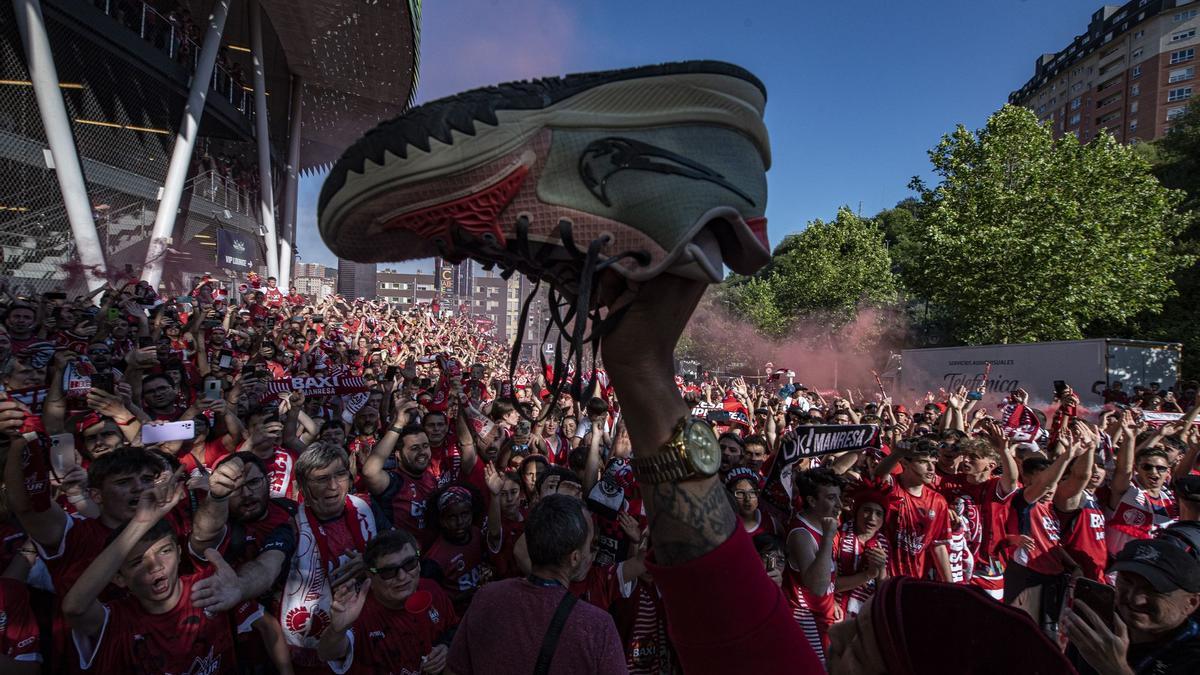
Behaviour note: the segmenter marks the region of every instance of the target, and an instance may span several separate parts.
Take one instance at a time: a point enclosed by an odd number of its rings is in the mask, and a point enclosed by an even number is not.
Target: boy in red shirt
[[[262,618],[262,608],[256,603],[245,603],[232,612],[208,612],[194,606],[189,595],[193,584],[212,571],[180,576],[179,569],[181,550],[165,517],[180,500],[184,492],[171,480],[160,480],[154,489],[143,492],[132,520],[118,532],[111,542],[87,568],[63,599],[62,608],[80,656],[80,670],[107,673],[184,673],[201,672],[213,675],[237,672],[233,635],[251,630],[253,623]],[[104,604],[98,596],[110,582],[127,589],[129,596]],[[205,552],[210,560],[220,557],[214,549]]]
[[[321,637],[317,652],[334,673],[439,673],[445,668],[451,631],[458,623],[458,618],[448,597],[434,581],[420,578],[420,560],[415,538],[405,530],[390,530],[370,541],[364,551],[364,563],[369,577],[360,587],[351,581],[334,589],[331,623]]]
[[[894,500],[887,513],[883,531],[893,548],[888,560],[888,575],[925,578],[930,570],[936,570],[936,578],[949,582],[953,578],[947,546],[950,536],[949,512],[946,500],[931,487],[937,479],[935,467],[938,456],[937,444],[923,440],[906,449],[898,448],[875,468],[875,478]],[[898,461],[902,466],[902,472],[895,476],[889,474]]]

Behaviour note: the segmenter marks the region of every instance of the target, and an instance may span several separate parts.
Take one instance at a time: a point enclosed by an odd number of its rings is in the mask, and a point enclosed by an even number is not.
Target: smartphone
[[[232,365],[232,354],[227,350],[223,350],[219,353],[218,362],[218,366],[223,369],[229,369]]]
[[[51,465],[57,476],[62,477],[76,462],[75,436],[69,433],[51,435],[50,457]]]
[[[394,380],[399,371],[398,366],[392,365],[388,366],[385,372],[385,380]]]
[[[1062,398],[1067,388],[1065,381],[1061,380],[1055,380],[1053,384],[1055,396],[1057,398]]]
[[[149,425],[143,426],[141,431],[143,443],[149,444],[181,440],[190,440],[194,438],[194,421],[189,421],[170,422],[159,425]]]
[[[1074,580],[1073,601],[1080,601],[1094,611],[1110,630],[1113,629],[1113,619],[1115,608],[1115,588],[1103,583],[1081,577]]]
[[[978,391],[972,391],[967,394],[967,400],[973,400],[977,401],[983,399],[983,394]]]
[[[205,380],[204,387],[204,396],[205,400],[215,401],[222,399],[223,388],[223,384],[221,380],[213,378],[209,378]]]
[[[109,393],[114,393],[114,383],[112,373],[95,373],[90,376],[91,384],[92,388]]]
[[[320,323],[324,323],[325,320],[323,315],[315,315],[311,317],[311,322],[315,324]]]
[[[107,311],[107,319],[110,321],[116,321],[120,316],[120,311],[115,308],[109,308]]]

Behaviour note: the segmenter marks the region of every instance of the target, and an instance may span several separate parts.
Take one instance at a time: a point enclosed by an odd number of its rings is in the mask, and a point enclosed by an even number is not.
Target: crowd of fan
[[[537,561],[560,555],[554,536],[564,500],[583,501],[592,519],[590,555],[573,559],[569,592],[605,612],[619,646],[595,672],[681,673],[655,576],[646,512],[629,461],[633,451],[618,402],[603,369],[573,374],[580,398],[550,392],[541,366],[523,365],[510,375],[508,348],[481,334],[469,317],[337,297],[315,302],[254,278],[236,300],[206,277],[187,297],[163,298],[135,281],[71,300],[56,292],[32,298],[2,294],[0,439],[4,489],[0,507],[0,672],[468,673],[475,644],[532,639],[516,625],[489,625],[484,587],[500,579],[535,576]],[[1010,605],[1030,615],[1080,672],[1186,672],[1200,655],[1200,627],[1189,617],[1200,605],[1200,434],[1195,383],[1129,396],[1107,388],[1105,408],[1087,411],[1068,386],[1044,414],[1018,389],[992,410],[966,389],[928,397],[919,413],[887,399],[812,391],[785,378],[676,381],[687,404],[717,427],[728,497],[818,657],[838,661],[838,631],[860,631],[873,594],[892,576],[979,587],[981,602]],[[967,648],[971,632],[988,631],[981,617],[929,618],[931,654],[907,653],[904,672],[940,672],[978,656]],[[880,432],[867,447],[801,458],[784,467],[784,454],[813,425],[872,425]]]

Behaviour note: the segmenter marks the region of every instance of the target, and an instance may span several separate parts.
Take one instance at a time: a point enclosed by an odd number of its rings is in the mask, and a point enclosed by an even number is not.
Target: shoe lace
[[[517,333],[510,353],[509,370],[510,381],[515,377],[530,310],[545,280],[549,319],[540,343],[545,344],[553,330],[557,330],[551,379],[547,384],[552,399],[543,407],[539,421],[553,410],[563,391],[568,389],[574,400],[580,401],[583,394],[584,345],[591,347],[590,363],[594,368],[601,339],[622,317],[627,305],[603,314],[600,307],[591,307],[599,275],[620,261],[630,259],[643,266],[650,264],[651,258],[646,251],[627,251],[600,260],[601,251],[613,240],[607,233],[595,239],[583,250],[575,243],[571,221],[563,219],[556,224],[560,243],[534,242],[529,239],[530,220],[522,214],[515,223],[514,234],[502,246],[493,236],[471,237],[460,228],[452,228],[451,234],[454,250],[488,261],[481,264],[488,271],[500,267],[502,278],[507,279],[517,272],[525,274],[533,283],[533,288],[523,301],[519,315]],[[544,350],[538,349],[541,373],[549,367]],[[563,351],[564,335],[568,348],[565,357]],[[522,416],[528,418],[522,407],[516,406]],[[571,377],[572,365],[576,376]]]

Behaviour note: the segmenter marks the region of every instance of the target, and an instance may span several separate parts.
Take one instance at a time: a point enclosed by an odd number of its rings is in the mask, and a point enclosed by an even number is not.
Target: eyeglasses
[[[242,484],[242,489],[247,490],[252,492],[256,492],[266,484],[266,477],[260,476],[249,480]]]
[[[1169,471],[1169,467],[1164,465],[1146,464],[1141,464],[1139,468],[1144,471],[1152,471],[1156,473],[1165,473]]]
[[[762,558],[766,571],[774,571],[780,569],[782,569],[784,561],[783,556],[776,554],[769,554],[762,557]]]
[[[412,557],[398,564],[379,568],[372,567],[367,569],[370,573],[378,576],[384,580],[390,580],[396,577],[401,570],[407,574],[414,574],[419,568],[419,557]]]
[[[755,490],[736,490],[733,494],[736,499],[743,500],[748,499],[752,497],[757,497],[759,491]]]
[[[309,476],[308,481],[319,484],[340,484],[349,480],[351,475],[348,470],[341,470],[325,476]]]

